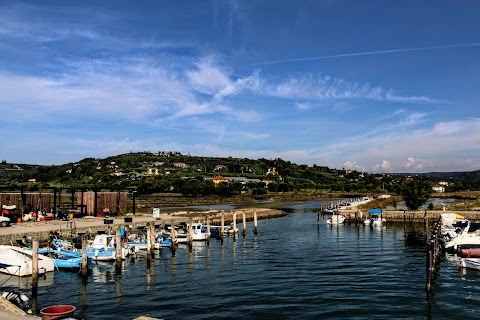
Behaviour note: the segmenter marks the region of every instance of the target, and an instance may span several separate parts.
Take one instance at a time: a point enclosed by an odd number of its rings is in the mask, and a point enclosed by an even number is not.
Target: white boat
[[[31,250],[13,246],[4,245],[0,245],[0,272],[21,277],[32,275],[32,262],[33,256]],[[54,265],[54,260],[48,257],[38,254],[38,273],[41,274],[54,271],[55,263]]]
[[[373,216],[369,218],[363,221],[365,225],[374,226],[380,226],[387,221],[385,220],[387,219],[377,216]]]
[[[209,237],[205,226],[204,226],[200,223],[192,223],[192,241],[206,241]],[[189,238],[189,226],[187,223],[186,229],[186,233],[182,233],[176,234],[176,239],[177,243],[188,243],[190,239]]]
[[[116,260],[116,250],[115,239],[116,235],[97,234],[91,244],[87,245],[87,256],[92,258],[96,261],[112,261]],[[127,244],[126,246],[122,245],[122,249],[121,252],[122,256],[122,260],[125,260],[128,255],[132,253],[132,249]]]
[[[462,258],[460,264],[460,266],[464,268],[480,270],[480,258]]]
[[[466,226],[458,233],[456,237],[451,238],[444,243],[444,248],[448,251],[452,251],[452,250],[456,251],[459,247],[464,248],[476,247],[480,246],[480,229],[472,230],[470,221]],[[475,229],[477,226],[475,224]]]
[[[340,224],[344,223],[345,219],[345,216],[337,213],[338,214],[333,214],[331,218],[327,219],[327,224]]]
[[[207,240],[209,236],[207,232],[206,231],[206,226],[204,229],[204,226],[200,223],[192,223],[192,241],[203,241]],[[186,228],[187,234],[188,236],[189,232],[189,226],[187,223],[187,230]]]

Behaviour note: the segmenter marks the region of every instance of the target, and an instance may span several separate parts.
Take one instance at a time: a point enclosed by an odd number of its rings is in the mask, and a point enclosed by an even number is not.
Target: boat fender
[[[30,299],[24,294],[15,291],[12,291],[8,292],[3,292],[2,296],[7,300],[15,305],[24,311],[29,314],[32,314],[31,305]]]

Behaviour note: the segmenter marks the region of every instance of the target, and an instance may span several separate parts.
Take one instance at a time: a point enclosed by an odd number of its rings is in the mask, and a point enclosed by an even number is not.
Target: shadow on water
[[[405,240],[404,242],[406,247],[426,247],[426,235],[422,225],[420,224],[416,224],[418,225],[410,224],[412,225],[404,226],[404,234]]]

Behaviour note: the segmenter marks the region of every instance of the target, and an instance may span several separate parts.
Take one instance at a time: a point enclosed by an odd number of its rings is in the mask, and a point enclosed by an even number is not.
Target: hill
[[[79,188],[136,189],[139,193],[176,192],[194,196],[219,193],[223,195],[236,194],[247,191],[262,194],[264,190],[281,192],[305,190],[374,193],[396,192],[398,185],[407,176],[416,176],[436,182],[441,181],[448,181],[457,187],[478,190],[480,171],[447,173],[397,174],[376,174],[340,169],[332,169],[325,166],[314,166],[301,165],[280,159],[263,159],[204,157],[186,155],[176,152],[140,152],[117,155],[103,159],[87,158],[77,162],[53,166],[18,164],[11,164],[4,161],[0,164],[0,187],[21,187],[32,189],[48,186],[67,188]],[[220,175],[224,180],[214,178]],[[229,182],[223,185],[219,181]],[[224,186],[216,189],[215,186]]]

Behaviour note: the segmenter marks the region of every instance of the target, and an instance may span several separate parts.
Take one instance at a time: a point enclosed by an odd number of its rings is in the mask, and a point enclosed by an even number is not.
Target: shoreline
[[[15,223],[8,227],[0,228],[0,244],[5,245],[17,245],[17,239],[20,240],[24,236],[29,236],[33,239],[43,242],[50,240],[50,232],[57,232],[62,236],[85,232],[86,233],[92,235],[96,234],[99,230],[114,232],[117,227],[129,225],[133,227],[144,226],[151,223],[159,224],[164,223],[169,223],[174,220],[176,223],[184,221],[185,223],[190,217],[195,221],[204,222],[208,216],[211,224],[220,224],[222,211],[218,210],[209,210],[207,211],[177,211],[170,213],[162,213],[159,218],[155,218],[152,214],[130,214],[120,217],[107,218],[109,223],[106,223],[105,218],[93,217],[75,218],[67,221],[57,220]],[[233,210],[237,212],[237,223],[242,223],[242,212],[245,212],[246,221],[252,221],[255,210],[259,220],[284,216],[288,213],[277,209],[265,208],[244,208],[246,209]],[[233,213],[229,211],[224,212],[224,223],[229,224],[233,222]],[[125,222],[125,218],[131,218],[131,222]]]

